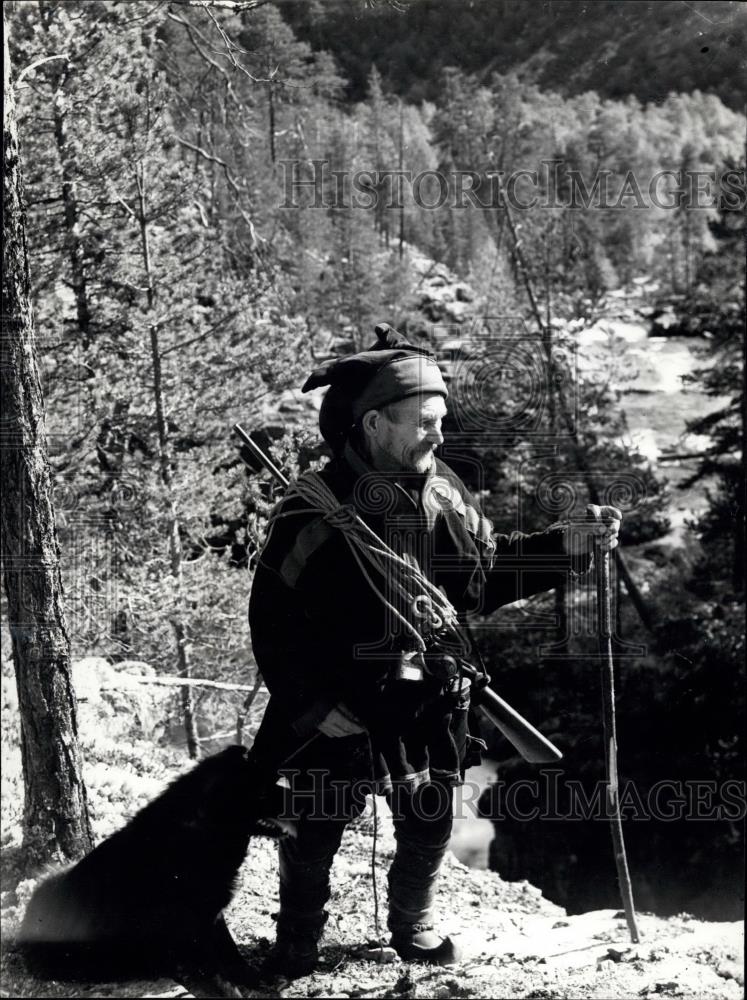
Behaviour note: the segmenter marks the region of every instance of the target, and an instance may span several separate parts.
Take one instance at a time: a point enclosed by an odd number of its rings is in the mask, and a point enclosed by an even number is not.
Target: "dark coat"
[[[254,745],[277,765],[296,750],[337,702],[343,702],[367,725],[368,734],[339,738],[318,737],[287,765],[293,768],[327,768],[335,779],[397,781],[413,787],[431,779],[457,784],[471,762],[467,715],[469,690],[426,674],[422,680],[393,679],[413,641],[399,628],[364,577],[341,530],[299,498],[290,496],[276,507],[254,577],[249,610],[253,653],[271,696]],[[415,560],[430,581],[442,588],[458,612],[484,614],[519,599],[555,587],[573,567],[563,548],[564,527],[557,525],[536,534],[496,534],[459,478],[440,460],[428,476],[390,476],[372,471],[348,444],[344,456],[331,461],[319,475],[341,503],[353,504],[364,521],[397,552]],[[378,579],[379,590],[386,590],[386,580]]]

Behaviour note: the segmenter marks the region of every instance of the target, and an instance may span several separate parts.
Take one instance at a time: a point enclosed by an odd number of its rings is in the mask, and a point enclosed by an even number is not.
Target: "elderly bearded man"
[[[435,932],[433,908],[437,876],[451,833],[453,787],[463,781],[465,768],[479,761],[478,742],[468,732],[469,687],[461,677],[447,677],[429,662],[429,653],[415,655],[410,632],[397,626],[385,579],[366,568],[349,545],[342,524],[291,491],[273,513],[253,583],[249,613],[254,654],[271,696],[255,741],[256,752],[277,763],[288,759],[291,799],[299,814],[296,836],[280,843],[280,907],[273,967],[289,976],[305,975],[315,967],[330,892],[329,872],[347,822],[364,808],[363,788],[386,793],[392,806],[397,850],[389,873],[389,925],[392,946],[403,959],[445,964],[459,960],[456,944]],[[536,534],[497,535],[457,476],[433,454],[443,440],[441,430],[448,392],[437,364],[427,353],[407,344],[386,324],[376,329],[378,343],[369,351],[326,363],[309,378],[303,389],[330,384],[320,412],[320,428],[335,456],[319,475],[340,505],[350,505],[375,533],[444,592],[457,612],[486,612],[557,585],[570,571],[586,571],[594,535],[607,551],[616,545],[620,514],[614,507],[600,508],[600,520],[581,530],[558,524]],[[321,734],[295,753],[313,731]]]

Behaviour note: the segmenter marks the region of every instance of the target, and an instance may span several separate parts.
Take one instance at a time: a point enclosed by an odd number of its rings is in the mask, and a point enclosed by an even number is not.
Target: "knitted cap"
[[[329,360],[312,372],[302,387],[303,392],[324,385],[330,386],[322,404],[319,419],[321,434],[336,454],[341,450],[354,423],[366,412],[412,396],[438,394],[447,397],[448,391],[439,367],[428,350],[411,345],[387,324],[379,324],[375,329],[377,343],[368,351]]]

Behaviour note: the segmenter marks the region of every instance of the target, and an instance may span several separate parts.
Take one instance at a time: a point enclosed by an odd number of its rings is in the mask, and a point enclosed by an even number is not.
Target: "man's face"
[[[429,471],[432,463],[434,449],[443,443],[441,424],[447,410],[444,398],[439,394],[425,396],[414,396],[390,405],[383,411],[369,411],[364,418],[364,427],[373,467],[381,471],[414,472],[423,474]]]

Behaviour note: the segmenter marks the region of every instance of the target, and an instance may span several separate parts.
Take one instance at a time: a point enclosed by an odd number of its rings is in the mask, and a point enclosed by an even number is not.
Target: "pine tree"
[[[2,508],[2,556],[21,722],[21,748],[25,791],[23,830],[23,842],[28,864],[77,859],[93,847],[77,728],[77,706],[71,679],[70,639],[62,601],[62,588],[51,477],[48,463],[44,406],[37,363],[26,244],[22,176],[7,26],[4,13],[4,154],[3,199],[4,237],[2,302],[3,316],[3,359],[0,368],[2,379],[3,421],[6,437],[0,450],[4,496]]]

